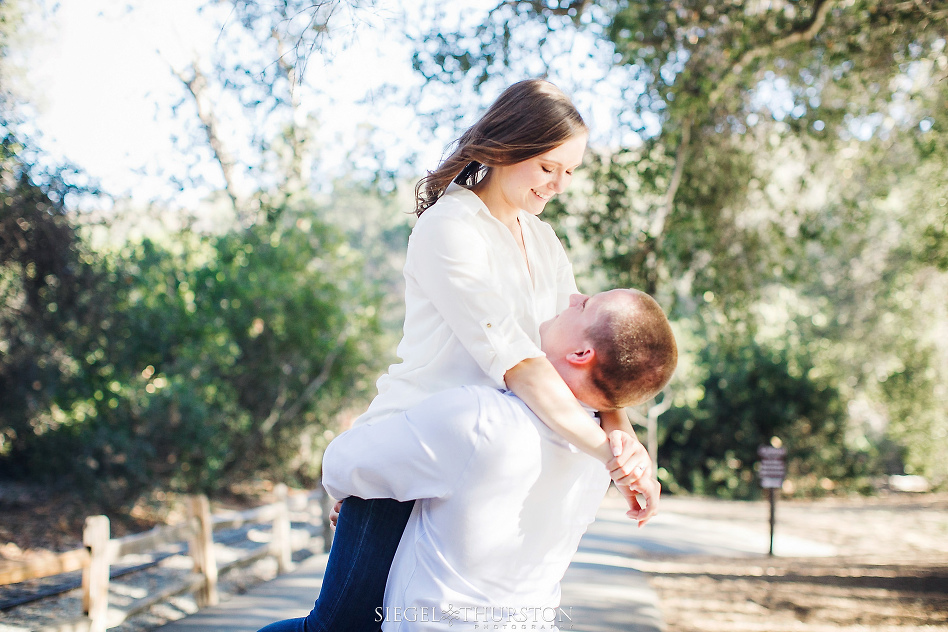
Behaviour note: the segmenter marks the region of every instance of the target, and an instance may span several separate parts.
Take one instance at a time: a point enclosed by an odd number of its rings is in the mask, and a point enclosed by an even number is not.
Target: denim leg
[[[350,497],[343,502],[320,593],[313,609],[306,618],[281,621],[267,626],[258,632],[379,632],[381,624],[377,609],[381,608],[388,574],[400,539],[415,501],[401,502],[390,499],[365,499]]]
[[[302,618],[295,618],[276,622],[268,625],[257,631],[260,632],[304,632],[306,629],[306,619]]]

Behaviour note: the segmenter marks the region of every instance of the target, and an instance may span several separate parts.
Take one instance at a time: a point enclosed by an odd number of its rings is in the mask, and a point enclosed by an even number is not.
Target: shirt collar
[[[599,422],[597,409],[584,403],[580,399],[575,400],[578,402],[585,412],[587,412],[591,417],[596,419],[597,423]],[[498,390],[502,393],[508,396],[516,397],[516,394],[512,391],[506,388],[499,388]]]
[[[582,452],[578,448],[551,429],[548,428],[549,432],[565,445],[571,453],[578,454]],[[577,401],[588,414],[589,412],[591,419],[598,425],[602,424],[598,416],[596,410],[577,399]],[[506,396],[515,397],[517,396],[510,390],[505,388],[497,389]]]
[[[462,206],[466,210],[473,215],[479,212],[485,212],[489,214],[489,211],[481,199],[472,191],[452,181],[445,190],[444,195],[452,195]]]
[[[592,416],[596,416],[599,411],[595,408],[586,404],[581,400],[577,399],[577,401],[586,412]]]

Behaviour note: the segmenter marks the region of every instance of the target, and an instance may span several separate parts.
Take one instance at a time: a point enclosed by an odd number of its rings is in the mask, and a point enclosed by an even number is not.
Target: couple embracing
[[[537,217],[551,198],[565,190],[584,153],[589,131],[575,107],[559,89],[542,79],[513,84],[458,141],[455,150],[416,187],[418,221],[411,234],[404,272],[406,319],[397,363],[378,382],[379,394],[353,427],[330,443],[323,460],[323,485],[342,503],[322,589],[308,617],[269,624],[261,632],[470,629],[552,629],[551,614],[559,604],[559,583],[612,479],[629,504],[628,516],[642,525],[655,513],[659,496],[650,461],[622,409],[654,397],[669,380],[677,362],[676,342],[664,313],[651,297],[635,290],[618,289],[588,297],[579,293],[564,249],[551,228]]]

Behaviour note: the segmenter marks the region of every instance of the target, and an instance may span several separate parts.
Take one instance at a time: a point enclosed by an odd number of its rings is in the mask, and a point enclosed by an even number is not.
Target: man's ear
[[[588,346],[576,351],[567,354],[566,359],[571,365],[578,368],[587,366],[591,364],[595,358],[595,350]]]

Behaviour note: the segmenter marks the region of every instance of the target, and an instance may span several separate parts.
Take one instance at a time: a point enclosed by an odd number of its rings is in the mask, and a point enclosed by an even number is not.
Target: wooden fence
[[[291,570],[293,549],[289,516],[290,500],[286,486],[281,484],[274,488],[278,499],[275,503],[240,512],[218,516],[211,515],[207,497],[202,495],[189,497],[189,517],[183,524],[156,527],[150,531],[115,539],[110,538],[110,523],[106,516],[90,516],[86,520],[83,536],[84,548],[47,556],[36,560],[0,569],[0,586],[82,570],[82,615],[72,620],[41,628],[38,632],[101,632],[119,625],[130,617],[181,593],[194,592],[199,607],[216,604],[218,600],[217,582],[219,574],[269,556],[276,557],[279,573]],[[186,541],[195,568],[185,579],[136,601],[123,608],[108,607],[110,566],[123,556],[153,552],[160,546]],[[272,524],[272,535],[269,543],[250,550],[220,566],[215,558],[213,536],[215,531],[239,528],[245,524]],[[307,505],[315,494],[304,497]]]

